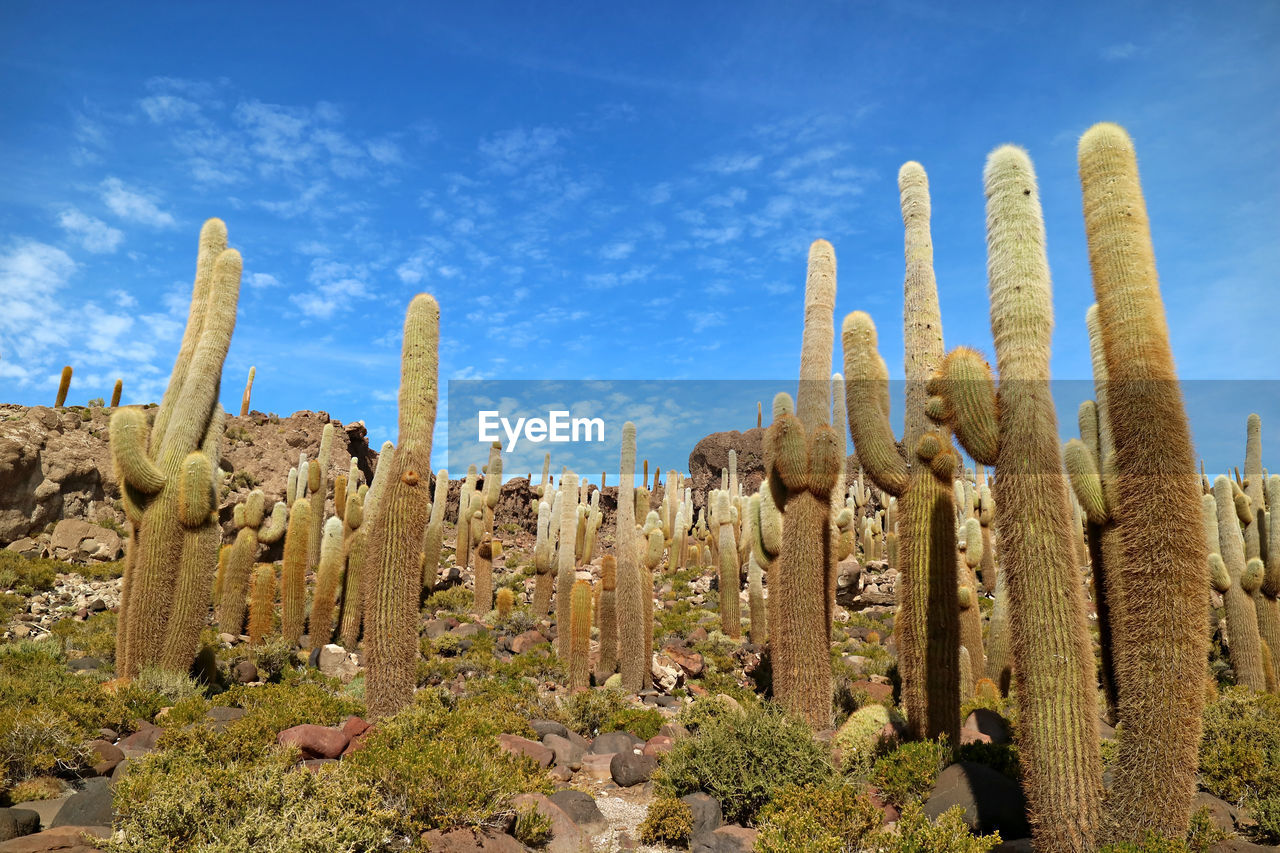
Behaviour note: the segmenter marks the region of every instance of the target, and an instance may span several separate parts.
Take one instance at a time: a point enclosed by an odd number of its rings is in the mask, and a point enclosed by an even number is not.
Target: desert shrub
[[[640,826],[640,841],[644,844],[661,844],[671,846],[687,846],[693,830],[693,817],[691,807],[679,799],[668,797],[659,797],[652,801]]]
[[[93,562],[75,568],[76,572],[87,580],[94,581],[112,580],[122,577],[124,569],[122,559],[113,561]],[[98,524],[114,531],[123,539],[127,538],[127,531],[111,517],[99,519]]]
[[[846,719],[834,737],[834,746],[839,749],[841,757],[841,768],[846,774],[866,775],[882,749],[881,731],[891,722],[891,711],[881,704],[871,704],[860,708]]]
[[[714,695],[700,698],[685,706],[681,709],[676,720],[691,733],[698,731],[702,726],[727,714],[739,713],[740,709],[725,701],[719,696]]]
[[[563,706],[564,724],[585,737],[594,737],[602,731],[602,727],[617,714],[629,708],[629,703],[626,693],[619,689],[604,688],[595,690],[589,690],[574,694],[566,699]]]
[[[960,745],[955,760],[973,762],[987,766],[1016,781],[1020,778],[1019,754],[1015,745],[977,742]]]
[[[442,611],[455,615],[469,615],[473,600],[473,592],[460,584],[444,590],[432,593],[425,602],[424,608],[427,613]]]
[[[487,715],[495,727],[502,732],[538,739],[528,724],[531,719],[547,719],[559,721],[562,713],[552,697],[538,693],[536,686],[519,679],[489,678],[476,680],[470,684],[467,694],[456,701],[456,707],[464,711]]]
[[[551,819],[542,813],[534,806],[528,806],[517,810],[515,819],[511,834],[517,841],[529,847],[542,847],[552,840],[553,834]]]
[[[56,580],[56,574],[67,570],[68,565],[52,559],[24,556],[12,551],[0,550],[0,590],[23,590],[40,591],[52,589]]]
[[[953,806],[931,823],[918,803],[912,802],[905,807],[898,822],[897,833],[881,832],[872,846],[879,853],[985,853],[1002,842],[998,833],[981,836],[972,835],[963,820],[963,807]]]
[[[842,853],[861,849],[869,835],[880,826],[883,820],[882,812],[850,785],[836,784],[804,787],[789,786],[776,792],[772,801],[761,810],[757,822],[760,831],[755,850],[759,853]]]
[[[124,704],[131,718],[152,721],[162,708],[171,707],[184,700],[203,695],[203,687],[186,675],[172,673],[153,667],[142,669],[137,678],[117,689],[117,696]]]
[[[835,775],[825,748],[816,742],[807,724],[771,705],[761,705],[734,712],[717,714],[706,718],[690,736],[676,741],[654,778],[660,793],[677,797],[700,791],[706,792],[721,803],[726,822],[748,823],[772,797],[775,791],[787,785],[812,785],[828,781]]]
[[[1252,812],[1257,824],[1257,833],[1261,842],[1268,844],[1280,844],[1280,795],[1273,795],[1256,799],[1252,804]]]
[[[612,714],[600,729],[601,733],[616,731],[625,731],[646,741],[655,736],[665,722],[665,718],[657,710],[649,708],[627,708]]]
[[[893,751],[877,760],[872,771],[871,782],[878,789],[883,800],[888,803],[900,808],[909,803],[918,802],[931,790],[941,769],[948,757],[949,749],[945,744],[934,741],[917,741],[903,744]]]
[[[129,773],[116,784],[113,800],[118,816],[117,833],[107,848],[115,853],[165,853],[176,850],[204,853],[267,849],[281,853],[357,853],[388,849],[395,816],[380,803],[373,790],[341,764],[327,765],[312,773],[295,767],[295,752],[277,748],[258,758],[223,763],[206,752],[185,749],[177,744],[131,763]]]
[[[92,615],[82,622],[71,619],[59,620],[54,626],[55,632],[60,633],[66,648],[79,651],[107,662],[114,662],[118,618],[117,614],[110,611],[104,611]]]
[[[1205,853],[1218,842],[1231,837],[1234,833],[1223,830],[1216,825],[1207,806],[1202,806],[1193,812],[1187,837],[1187,848],[1194,853]]]
[[[66,793],[66,785],[59,779],[49,776],[38,776],[12,786],[8,794],[10,802],[15,803],[46,800],[56,798]]]
[[[243,708],[247,714],[227,725],[226,732],[232,742],[230,746],[237,755],[253,756],[275,743],[276,735],[284,729],[305,723],[329,726],[336,725],[349,716],[364,714],[364,704],[344,694],[337,694],[321,684],[305,682],[292,684],[272,684],[251,688],[237,685],[213,698],[212,705]],[[167,729],[164,737],[171,735]]]
[[[500,748],[496,739],[502,730],[484,710],[456,708],[450,712],[437,698],[427,698],[380,722],[359,750],[344,759],[358,779],[370,786],[395,814],[399,831],[415,834],[438,828],[503,825],[510,814],[510,800],[515,794],[531,791],[551,792],[550,783],[530,758],[513,756]]]
[[[1245,688],[1227,688],[1222,691],[1218,700],[1206,707],[1204,715],[1204,732],[1200,748],[1201,786],[1210,793],[1235,804],[1280,796],[1280,696],[1254,693]]]
[[[258,671],[260,680],[271,681],[280,679],[288,670],[296,668],[297,662],[293,647],[280,636],[276,635],[267,638],[260,644],[252,648],[253,661]]]

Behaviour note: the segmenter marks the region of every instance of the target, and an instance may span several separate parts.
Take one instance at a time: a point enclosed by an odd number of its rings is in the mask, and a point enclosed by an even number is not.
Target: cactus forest
[[[138,254],[136,275],[182,284],[166,292],[96,283],[155,336],[100,346],[68,305],[25,328],[0,321],[0,376],[20,399],[0,411],[0,851],[551,851],[1198,853],[1280,848],[1280,476],[1267,469],[1276,409],[1260,389],[1240,415],[1187,383],[1187,341],[1211,324],[1236,361],[1267,363],[1265,332],[1237,350],[1216,304],[1190,320],[1167,280],[1188,258],[1170,232],[1188,202],[1163,182],[1174,141],[1151,113],[1101,94],[1055,136],[1017,129],[1046,119],[1044,104],[991,132],[968,120],[945,161],[938,142],[856,136],[893,166],[846,197],[834,192],[848,144],[783,162],[768,180],[812,174],[798,194],[815,212],[780,231],[739,206],[747,191],[707,201],[738,233],[690,215],[650,233],[664,248],[637,273],[556,274],[553,247],[588,242],[590,258],[630,263],[640,230],[601,240],[607,204],[569,224],[550,205],[511,215],[510,245],[472,243],[468,265],[447,265],[442,241],[395,268],[402,286],[378,291],[372,340],[368,284],[400,249],[363,202],[400,182],[355,163],[401,164],[405,137],[355,150],[339,129],[301,141],[298,121],[337,124],[332,103],[304,115],[245,100],[233,112],[278,166],[259,178],[298,183],[321,148],[367,186],[302,227],[287,224],[305,208],[198,190],[203,223],[180,221],[114,176],[96,189],[113,212],[148,219],[179,265]],[[489,166],[419,195],[415,217],[486,182],[512,179],[511,212],[551,185],[558,204],[578,201],[546,155],[581,140],[540,125],[480,146]],[[141,108],[152,122],[196,121],[183,143],[206,178],[243,167],[210,139],[226,80],[200,92],[158,80]],[[818,123],[757,125],[740,154],[709,160],[689,182],[752,175]],[[683,365],[672,383],[722,372],[723,391],[643,406],[606,382],[662,374],[661,364]],[[534,420],[484,381],[558,374],[585,402],[546,401]],[[520,307],[538,277],[570,300],[572,324],[543,338]],[[520,74],[616,90],[669,85],[528,60]],[[124,233],[70,208],[59,221],[92,252],[114,253]],[[15,317],[40,257],[27,243],[0,268]],[[712,285],[701,296],[662,294],[691,245]],[[1269,296],[1252,280],[1239,299],[1218,288],[1194,299],[1270,316]],[[314,292],[268,274],[296,245]],[[1142,62],[1148,47],[1129,42],[1107,49],[1103,63]],[[639,302],[598,302],[639,287],[663,321],[650,327]],[[740,402],[728,383],[762,373],[774,375]],[[339,257],[336,222],[369,256]],[[672,181],[643,202],[655,208],[688,186]],[[264,209],[286,222],[262,239],[254,233]],[[450,217],[426,215],[441,234],[469,233]],[[84,158],[118,157],[81,132]],[[1275,14],[1258,12],[1259,38],[1280,33]],[[1056,60],[1020,58],[1017,73],[1046,71]],[[964,242],[973,263],[960,274],[949,257]],[[465,361],[478,349],[494,356],[487,374]],[[57,353],[54,363],[22,365],[20,353]],[[738,330],[722,312],[765,317]],[[61,351],[49,341],[80,333],[87,340]],[[774,88],[736,95],[761,107]],[[81,128],[110,119],[85,105]]]

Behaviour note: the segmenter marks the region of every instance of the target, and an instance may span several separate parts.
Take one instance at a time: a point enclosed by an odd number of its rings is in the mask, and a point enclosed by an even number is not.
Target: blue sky
[[[901,376],[902,236],[895,172],[908,158],[930,172],[936,264],[947,344],[990,349],[981,173],[986,153],[1004,141],[1025,145],[1038,169],[1055,289],[1054,377],[1090,376],[1083,314],[1091,300],[1074,142],[1096,120],[1120,121],[1136,139],[1179,374],[1192,380],[1280,379],[1268,350],[1280,301],[1280,150],[1280,6],[1269,3],[1086,3],[1061,11],[1048,4],[843,3],[451,4],[382,3],[358,14],[336,4],[11,3],[0,6],[0,157],[6,166],[0,194],[0,400],[50,404],[63,363],[76,367],[71,403],[107,395],[116,376],[125,377],[125,403],[159,399],[182,331],[200,222],[220,215],[246,261],[239,320],[223,380],[224,406],[236,409],[247,368],[256,364],[255,408],[281,413],[322,408],[343,421],[366,420],[374,443],[393,437],[403,310],[414,292],[431,291],[442,304],[441,379],[776,379],[793,384],[798,371],[805,255],[812,238],[831,239],[839,262],[837,317],[864,308],[878,321],[882,351],[894,375]],[[1241,461],[1247,411],[1262,411],[1268,456],[1280,456],[1280,384],[1207,385],[1192,419],[1199,450],[1216,470]],[[723,428],[754,426],[754,410]]]

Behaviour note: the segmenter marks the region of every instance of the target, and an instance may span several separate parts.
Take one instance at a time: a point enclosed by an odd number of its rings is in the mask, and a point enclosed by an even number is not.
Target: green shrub
[[[601,733],[603,726],[617,714],[629,708],[629,699],[621,689],[603,688],[594,690],[589,690],[574,694],[566,699],[563,706],[564,724],[585,737],[591,738]]]
[[[883,813],[851,785],[835,784],[809,787],[788,786],[776,792],[772,801],[761,810],[757,822],[760,832],[754,849],[760,853],[840,853],[862,849],[865,841],[883,822]]]
[[[428,614],[440,611],[455,615],[462,615],[469,614],[473,603],[473,592],[460,584],[444,590],[432,593],[427,599],[424,605],[424,609]]]
[[[322,684],[305,682],[290,684],[269,684],[258,687],[235,686],[213,698],[212,705],[243,708],[247,714],[225,727],[229,742],[226,746],[232,753],[232,758],[249,757],[260,754],[275,742],[277,734],[284,729],[306,723],[328,726],[337,725],[347,717],[364,713],[364,704],[344,694],[337,694]],[[172,733],[167,728],[162,741]]]
[[[542,813],[534,806],[528,806],[517,810],[511,835],[519,842],[530,847],[542,847],[552,840],[553,835],[551,819]]]
[[[956,757],[956,761],[967,761],[985,765],[1016,781],[1020,779],[1019,753],[1015,745],[977,742],[973,742],[959,746]]]
[[[1257,824],[1257,831],[1260,840],[1267,844],[1280,844],[1280,795],[1273,795],[1268,797],[1258,798],[1252,804],[1252,812]]]
[[[880,791],[882,800],[899,808],[913,802],[919,802],[931,789],[948,756],[949,750],[945,744],[933,741],[917,741],[903,744],[893,751],[877,760],[872,771],[871,783]]]
[[[67,649],[76,650],[110,663],[114,662],[116,634],[118,621],[117,614],[110,611],[103,611],[92,615],[82,622],[71,619],[64,619],[54,624],[54,628],[62,633]]]
[[[1238,805],[1246,802],[1280,796],[1280,696],[1254,693],[1245,688],[1224,688],[1217,701],[1206,706],[1204,717],[1204,732],[1200,749],[1201,786],[1211,794]]]
[[[897,833],[881,832],[872,847],[879,853],[985,853],[1002,842],[998,833],[981,836],[972,836],[963,820],[963,808],[959,806],[952,807],[939,816],[936,822],[931,823],[918,803],[912,802],[905,807],[897,824]]]
[[[113,561],[94,562],[81,566],[75,566],[75,571],[87,580],[96,581],[114,580],[122,577],[124,568],[122,559]],[[123,539],[127,539],[127,532],[111,518],[105,518],[98,523],[102,526],[111,529]]]
[[[437,828],[496,825],[511,815],[510,800],[516,794],[532,791],[551,793],[550,783],[530,758],[513,756],[500,748],[496,739],[501,729],[483,709],[447,708],[436,698],[429,695],[396,715],[382,720],[371,732],[363,747],[344,759],[358,779],[369,785],[396,814],[398,830],[415,835]]]
[[[665,718],[657,710],[648,708],[627,708],[612,714],[600,729],[601,733],[616,731],[624,731],[646,741],[655,736],[665,722]]]
[[[1187,838],[1187,848],[1194,853],[1205,853],[1218,842],[1231,837],[1234,833],[1222,830],[1214,822],[1208,806],[1202,806],[1191,815],[1190,826]]]
[[[15,803],[46,800],[56,798],[66,793],[66,785],[59,779],[48,776],[38,776],[15,785],[9,790],[9,801]]]
[[[297,667],[297,660],[293,647],[279,635],[274,635],[267,638],[260,644],[252,648],[253,659],[261,681],[278,681],[288,671]]]
[[[49,590],[53,588],[58,573],[65,572],[72,567],[59,561],[45,558],[23,556],[13,551],[0,550],[0,590],[27,588],[36,591]]]
[[[153,667],[147,667],[140,672],[137,678],[118,689],[117,696],[124,704],[131,718],[153,721],[156,715],[162,708],[171,707],[186,699],[204,694],[203,687],[186,675],[172,673]]]
[[[691,807],[677,798],[659,797],[652,801],[640,826],[640,841],[644,844],[661,844],[671,846],[687,846],[693,830],[693,817]]]
[[[846,773],[856,775],[867,775],[877,757],[882,751],[882,731],[892,720],[890,710],[881,704],[871,704],[860,708],[850,715],[837,732],[834,739],[834,746],[839,749],[841,757],[841,769]]]
[[[545,719],[560,721],[562,714],[553,697],[540,693],[536,687],[523,679],[497,677],[477,680],[469,685],[468,693],[456,702],[459,708],[488,714],[495,725],[503,732],[538,739],[528,723],[533,719]]]
[[[676,741],[671,752],[665,756],[654,780],[661,794],[678,797],[699,791],[705,791],[721,803],[726,822],[748,823],[772,797],[775,791],[787,785],[813,785],[831,780],[836,773],[828,760],[827,749],[814,740],[811,731],[803,721],[787,715],[771,704],[747,708],[740,712],[714,715],[704,720],[690,736]]]
[[[396,816],[379,801],[374,791],[342,764],[324,766],[314,773],[295,767],[295,751],[276,749],[255,759],[223,763],[200,751],[188,751],[177,746],[150,754],[130,764],[130,772],[116,784],[113,800],[118,816],[117,833],[107,848],[115,853],[167,853],[179,850],[195,853],[225,853],[257,849],[291,853],[363,853],[388,849]]]

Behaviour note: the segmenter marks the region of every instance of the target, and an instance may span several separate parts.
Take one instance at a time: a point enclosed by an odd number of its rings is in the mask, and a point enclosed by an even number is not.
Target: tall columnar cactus
[[[278,541],[285,531],[288,508],[284,502],[276,502],[269,522],[264,523],[265,498],[261,490],[253,490],[244,502],[236,506],[235,519],[240,529],[227,555],[225,569],[218,593],[216,619],[221,631],[234,635],[239,635],[244,623],[248,586],[260,543],[269,545]]]
[[[782,516],[773,500],[772,492],[767,482],[762,482],[757,494],[753,496],[748,505],[748,510],[751,515],[752,541],[752,551],[771,590],[777,590],[776,561],[781,549],[782,527]],[[752,641],[760,643],[773,636],[776,629],[776,608],[766,606],[763,597],[763,578],[760,598],[765,620],[758,623],[754,598],[750,600]]]
[[[276,576],[274,564],[262,563],[256,566],[253,573],[249,613],[248,633],[250,644],[254,646],[259,645],[272,631],[275,609]]]
[[[985,676],[985,665],[981,610],[979,606],[977,581],[974,569],[981,562],[982,554],[981,528],[978,519],[969,517],[962,528],[964,546],[957,566],[959,577],[958,601],[960,608],[960,643],[968,652],[970,674],[967,684],[962,674],[960,684],[961,696],[967,690],[972,690],[973,683]]]
[[[472,613],[483,616],[493,609],[494,584],[493,579],[493,542],[491,534],[483,532],[480,544],[476,547],[475,558]]]
[[[310,467],[308,472],[311,509],[311,524],[308,543],[307,564],[309,570],[317,569],[320,557],[321,539],[325,516],[325,505],[331,481],[329,476],[334,430],[333,422],[328,422],[323,427],[318,457]]]
[[[1023,149],[1004,145],[989,156],[984,175],[987,209],[988,267],[992,330],[1000,376],[998,399],[988,367],[974,350],[959,348],[948,355],[937,378],[930,382],[929,415],[950,425],[975,462],[997,465],[995,491],[999,548],[1010,601],[1009,617],[1020,718],[1018,742],[1035,848],[1047,851],[1095,850],[1102,816],[1102,781],[1095,693],[1095,669],[1075,557],[1071,510],[1048,379],[1053,320],[1051,288],[1038,190],[1032,164]]]
[[[933,248],[930,223],[931,207],[927,174],[919,163],[912,161],[901,166],[898,177],[901,211],[904,227],[904,366],[906,383],[903,443],[910,453],[931,427],[924,413],[928,396],[926,384],[941,364],[945,351],[933,259]]]
[[[418,652],[417,622],[421,577],[417,568],[424,530],[428,523],[431,498],[429,487],[430,458],[438,395],[439,306],[429,294],[417,294],[410,303],[406,315],[402,356],[398,443],[369,524],[365,569],[368,573],[365,595],[368,709],[374,718],[393,714],[411,702],[416,684],[415,663]]]
[[[119,406],[122,393],[122,379],[118,378],[115,382],[111,396],[110,407],[114,409]]]
[[[67,365],[62,369],[54,406],[59,409],[64,406],[67,398],[72,378],[73,370],[71,366]]]
[[[434,494],[429,521],[424,536],[422,549],[421,586],[423,595],[429,595],[434,589],[438,573],[443,542],[443,529],[445,505],[447,501],[449,483],[447,469],[442,469],[436,473]]]
[[[879,488],[898,499],[898,613],[895,623],[903,702],[912,734],[924,738],[948,737],[953,744],[959,741],[959,619],[952,477],[957,457],[938,432],[924,433],[916,443],[910,468],[898,453],[889,422],[887,369],[877,350],[877,333],[872,319],[861,311],[848,314],[841,329],[845,355],[846,397],[851,434],[864,471]]]
[[[590,686],[589,646],[592,621],[592,593],[590,581],[578,580],[572,584],[571,591],[570,622],[561,633],[567,634],[569,638],[567,660],[568,687],[571,693],[587,690]]]
[[[347,507],[344,514],[344,536],[343,553],[345,568],[343,579],[343,593],[339,624],[340,639],[343,647],[349,650],[356,648],[362,628],[364,609],[364,558],[367,533],[363,524],[364,514],[363,498],[358,492],[348,496]]]
[[[241,408],[239,413],[240,417],[246,417],[249,413],[252,387],[256,372],[256,367],[251,366],[242,396]]]
[[[566,472],[562,477],[560,486],[562,505],[559,535],[560,548],[557,557],[556,592],[557,652],[563,661],[568,661],[570,652],[570,626],[573,585],[576,577],[574,548],[576,539],[578,488],[577,474]]]
[[[535,587],[532,606],[534,614],[540,618],[550,611],[554,586],[554,576],[552,572],[552,565],[554,550],[554,543],[552,537],[552,507],[550,502],[542,501],[538,503],[537,524],[537,532],[534,555],[535,577]],[[554,501],[554,496],[548,496],[549,501]]]
[[[310,648],[319,648],[329,643],[332,636],[337,592],[342,578],[343,564],[343,522],[336,515],[326,520],[322,535],[321,555],[317,573],[316,584],[309,622]]]
[[[213,492],[225,416],[217,404],[218,383],[234,326],[242,266],[239,253],[226,247],[226,226],[218,219],[210,219],[202,228],[189,318],[171,379],[148,436],[146,414],[138,408],[117,408],[111,420],[111,452],[121,480],[122,499],[133,525],[117,637],[117,672],[124,677],[134,676],[143,667],[154,663],[176,673],[188,671],[205,615],[218,551],[217,521],[212,512],[198,513],[193,505],[183,506],[183,497]],[[183,464],[197,450],[208,459],[208,467]],[[207,469],[211,475],[208,484],[194,483],[191,478]]]
[[[1274,514],[1280,509],[1280,475],[1274,474],[1267,477],[1265,493],[1270,522],[1267,526],[1264,551],[1265,555],[1264,574],[1256,604],[1259,614],[1260,633],[1265,640],[1273,656],[1273,663],[1280,666],[1280,635],[1280,522]]]
[[[741,635],[741,626],[739,592],[740,586],[740,568],[730,512],[729,492],[718,492],[715,514],[718,525],[719,565],[719,612],[722,629],[729,638],[738,639]]]
[[[1004,572],[1000,572],[996,577],[993,602],[986,646],[986,665],[987,677],[998,686],[1001,694],[1008,696],[1012,680],[1012,662],[1010,646],[1009,615],[1009,600],[1007,578]]]
[[[1264,508],[1265,492],[1265,479],[1261,459],[1261,423],[1259,414],[1251,413],[1247,419],[1246,454],[1245,458],[1243,491],[1249,499],[1253,512],[1253,520],[1244,527],[1245,556],[1247,560],[1262,557],[1263,541],[1262,529],[1263,521],[1260,511]]]
[[[310,498],[297,499],[290,510],[288,527],[285,537],[281,576],[282,630],[283,639],[291,646],[299,645],[305,622],[307,558],[308,554],[312,512]]]
[[[774,418],[765,440],[765,468],[774,501],[783,514],[783,533],[777,570],[770,575],[773,621],[771,631],[774,695],[787,710],[799,715],[818,731],[831,726],[831,673],[827,618],[828,585],[832,577],[831,495],[844,460],[840,453],[840,440],[830,425],[830,380],[834,331],[833,316],[836,291],[836,258],[831,244],[819,239],[810,246],[805,296],[805,313],[796,414],[784,413]]]
[[[1232,492],[1232,484],[1226,476],[1220,474],[1214,482],[1219,542],[1219,554],[1225,566],[1229,582],[1219,589],[1223,596],[1227,622],[1230,661],[1235,672],[1237,682],[1258,691],[1266,690],[1265,677],[1262,665],[1258,616],[1252,595],[1256,588],[1250,562],[1246,561],[1244,546]],[[1257,577],[1257,585],[1261,584],[1262,577]]]
[[[473,516],[473,502],[476,498],[475,491],[475,485],[477,478],[477,470],[475,465],[470,465],[460,490],[458,512],[456,524],[455,563],[460,572],[465,571],[469,564],[471,545],[471,520]]]
[[[642,575],[636,539],[634,488],[636,445],[636,427],[629,421],[624,424],[622,432],[619,485],[615,518],[615,554],[617,562],[619,667],[623,689],[635,694],[644,688],[649,669],[649,662],[645,653],[646,648]]]
[[[1188,829],[1195,790],[1209,640],[1204,628],[1208,604],[1207,561],[1198,521],[1199,486],[1187,420],[1174,366],[1133,146],[1125,131],[1112,123],[1092,127],[1079,142],[1079,160],[1086,234],[1108,374],[1108,409],[1114,448],[1114,514],[1124,557],[1121,585],[1124,617],[1143,629],[1124,632],[1117,676],[1123,725],[1108,803],[1108,822],[1117,840],[1139,842],[1149,830],[1166,837],[1180,837]]]
[[[599,647],[598,680],[602,681],[612,675],[617,667],[618,653],[617,574],[617,561],[613,554],[602,556],[601,563],[601,589],[596,617],[599,636]]]
[[[501,443],[496,441],[491,444],[489,459],[485,471],[482,516],[482,531],[491,535],[494,531],[494,514],[499,500],[503,476],[503,463],[501,453]]]

